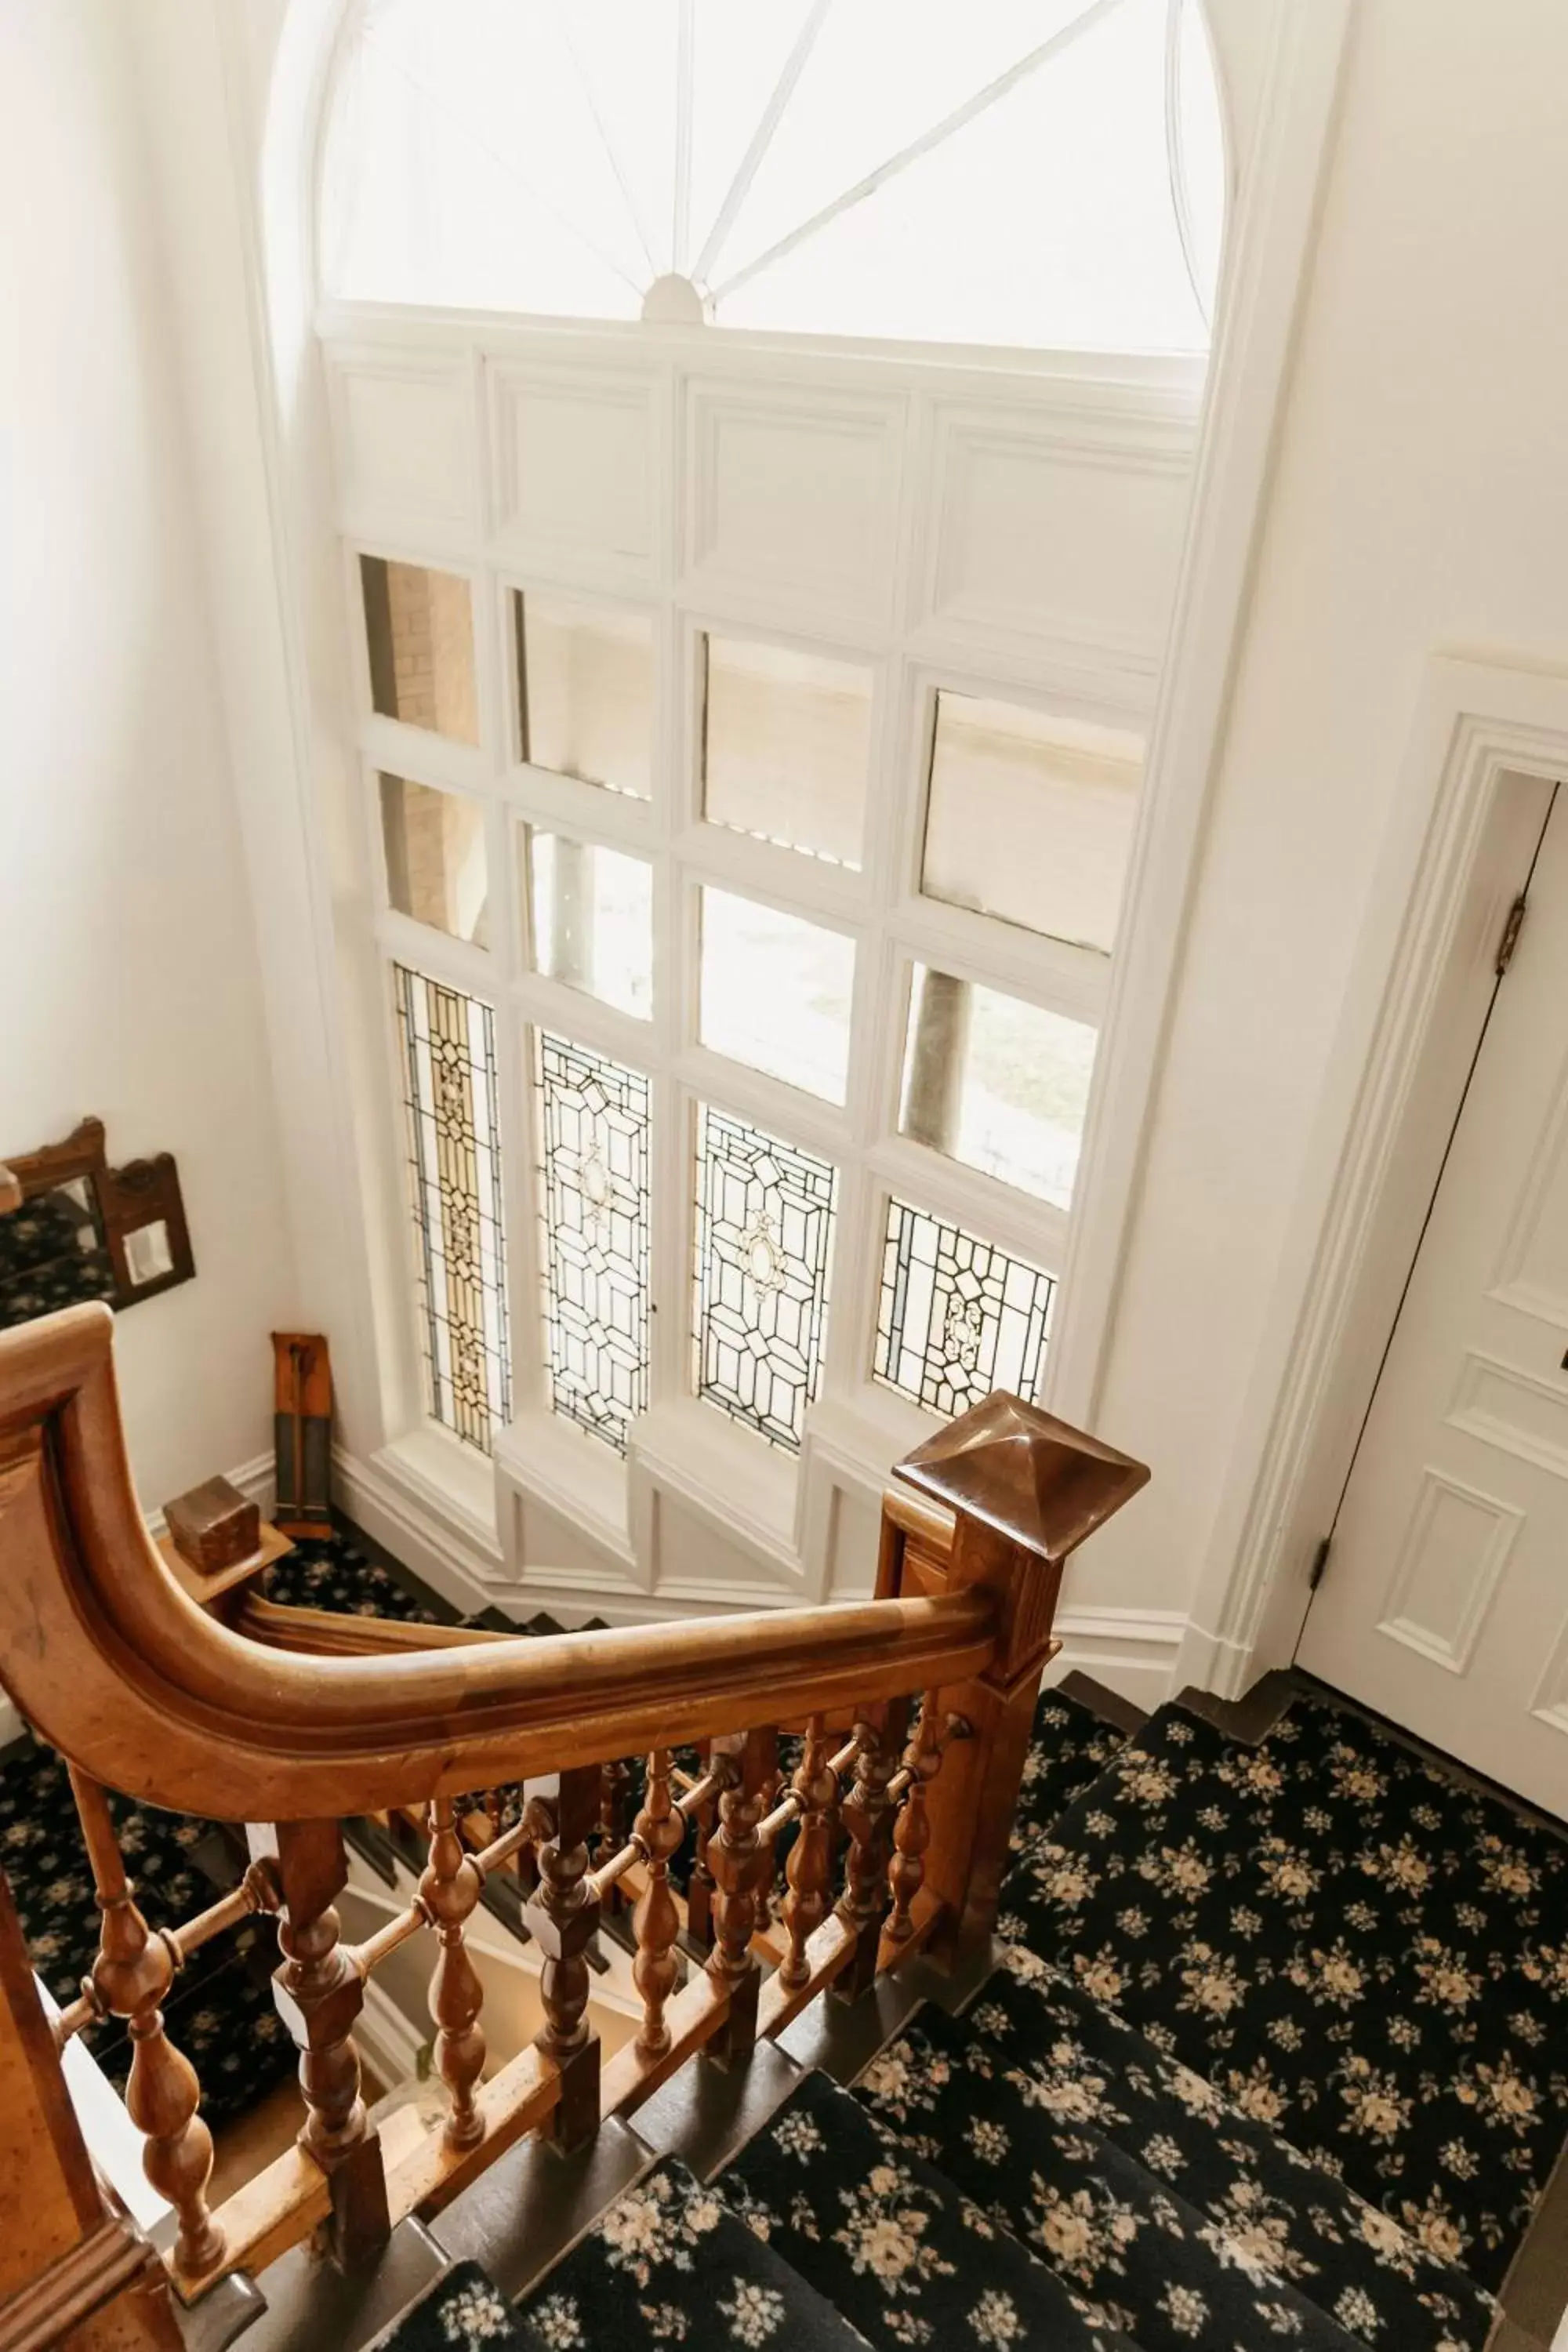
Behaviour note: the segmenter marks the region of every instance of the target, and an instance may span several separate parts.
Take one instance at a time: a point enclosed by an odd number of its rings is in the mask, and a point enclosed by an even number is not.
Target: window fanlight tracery
[[[1155,352],[1206,349],[1218,270],[1226,166],[1219,90],[1197,0],[364,0],[340,64],[325,142],[320,259],[324,289],[347,299],[921,341]]]

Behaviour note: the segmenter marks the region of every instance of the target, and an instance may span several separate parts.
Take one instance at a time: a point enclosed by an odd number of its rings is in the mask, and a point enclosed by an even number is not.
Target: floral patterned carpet
[[[1568,2130],[1568,1841],[1342,1709],[1302,1696],[1260,1747],[1243,1746],[1179,1707],[1162,1708],[1132,1742],[1073,1699],[1042,1699],[1004,1901],[1005,1960],[960,2016],[922,2006],[848,2091],[812,2073],[708,2187],[666,2158],[645,2176],[515,2311],[466,2265],[385,2340],[399,2352],[513,2344],[535,2352],[664,2347],[1132,2347],[1132,2352],[1248,2352],[1276,2343],[1304,2352],[1482,2352],[1499,2325],[1495,2297]]]
[[[1200,1717],[1163,1708],[1098,1785],[1027,1848],[1010,1880],[1002,1932],[1070,1968],[1079,1984],[1403,2225],[1413,2236],[1494,2290],[1500,2284],[1568,2133],[1568,1841],[1336,1706],[1300,1699],[1258,1748],[1231,1742]]]

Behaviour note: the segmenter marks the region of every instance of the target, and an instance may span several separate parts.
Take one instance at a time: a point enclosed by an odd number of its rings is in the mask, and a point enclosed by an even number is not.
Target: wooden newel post
[[[335,1900],[347,1883],[347,1864],[341,1828],[335,1820],[321,1820],[250,1826],[247,1834],[253,1857],[272,1855],[282,1894],[279,1934],[283,1960],[273,1978],[276,2006],[300,2053],[299,2074],[308,2115],[299,2140],[330,2175],[333,2251],[345,2266],[361,2263],[390,2235],[390,2220],[380,2139],[370,2126],[361,2092],[360,2062],[352,2030],[363,2004],[364,1984],[341,1940]]]
[[[522,1914],[542,1955],[541,1993],[547,2021],[534,2045],[558,2066],[561,2075],[560,2097],[546,2130],[556,2147],[566,2154],[594,2136],[599,2121],[600,2042],[588,2020],[589,1969],[584,1954],[599,1926],[600,1906],[584,1884],[589,1869],[589,1842],[600,1815],[600,1768],[596,1765],[575,1768],[527,1785],[529,1802],[539,1807],[547,1833],[537,1849],[539,1882]]]
[[[966,1718],[973,1736],[950,1748],[929,1790],[924,1885],[942,1900],[945,1918],[930,1948],[951,1963],[976,1949],[992,1932],[1043,1669],[1060,1646],[1052,1630],[1063,1569],[1071,1552],[1148,1483],[1148,1467],[1016,1397],[998,1391],[896,1466],[895,1476],[955,1515],[950,1543],[943,1522],[891,1495],[885,1508],[879,1593],[917,1595],[980,1585],[996,1595],[999,1633],[996,1655],[983,1676],[941,1691],[942,1706]]]

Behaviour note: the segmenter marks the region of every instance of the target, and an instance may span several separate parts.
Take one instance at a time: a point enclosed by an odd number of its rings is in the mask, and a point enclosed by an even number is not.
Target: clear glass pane
[[[707,886],[702,890],[700,1034],[702,1045],[833,1102],[846,1098],[855,957],[854,940],[797,917]]]
[[[467,580],[458,575],[363,554],[360,559],[373,706],[376,712],[477,747],[479,734],[470,588]]]
[[[334,76],[324,144],[321,247],[326,290],[350,299],[631,320],[663,272],[687,272],[717,294],[720,320],[776,329],[1120,350],[1204,349],[1207,326],[1184,257],[1172,188],[1184,190],[1201,287],[1209,275],[1224,184],[1217,83],[1193,0],[1179,13],[1174,155],[1167,142],[1165,59],[1170,0],[1128,0],[1098,14],[1088,0],[972,0],[963,9],[923,9],[914,37],[905,0],[837,0],[824,11],[795,0],[758,11],[724,0],[547,0],[547,5],[441,7],[433,0],[365,0]],[[1001,83],[995,100],[932,144],[933,133]],[[1039,226],[1020,268],[1016,224]]]
[[[542,1034],[536,1042],[544,1177],[545,1306],[552,1409],[625,1454],[628,1424],[648,1406],[649,1083],[646,1076],[582,1047]]]
[[[712,1108],[702,1107],[699,1132],[695,1383],[698,1394],[783,1449],[799,1452],[806,1407],[816,1393],[825,1337],[837,1176],[831,1164]]]
[[[653,666],[651,617],[643,613],[531,592],[512,594],[519,685],[521,757],[532,765],[643,800],[651,798]]]
[[[403,1066],[411,1200],[418,1261],[418,1307],[428,1407],[434,1417],[486,1454],[510,1412],[510,1360],[500,1121],[493,1014],[489,1005],[395,963],[393,971]]]
[[[991,104],[795,243],[783,242],[855,185],[864,145],[832,184],[816,159],[828,155],[826,89],[817,121],[798,100],[715,270],[714,300],[720,323],[767,330],[1068,349],[1202,353],[1210,334],[1187,268],[1173,203],[1166,130],[1165,43],[1167,0],[1123,0]],[[895,0],[831,15],[870,48],[879,16],[884,43],[901,43],[900,61],[926,44],[904,41]],[[837,124],[854,122],[875,89],[905,81],[879,68],[843,84]],[[1087,5],[1032,11],[1040,30],[1019,34],[1013,62],[1036,52],[1066,18],[1085,19]],[[931,108],[916,139],[962,104],[976,85],[956,81]],[[1041,224],[1021,267],[1016,224]]]
[[[653,954],[653,870],[645,859],[539,828],[521,829],[522,887],[530,905],[534,968],[542,974],[580,989],[638,1018],[649,1018],[652,1007]]]
[[[1065,1209],[1070,1205],[1097,1043],[1096,1029],[996,991],[917,965],[914,972],[904,1070],[900,1130],[908,1137]]]
[[[705,638],[706,677],[703,740],[703,813],[708,821],[855,868],[861,862],[870,739],[872,673],[866,667],[744,639]]]
[[[921,885],[927,896],[995,916],[1059,939],[1109,951],[1113,944],[1134,823],[1144,745],[1142,736],[989,698],[942,691],[937,699]]]
[[[924,134],[1082,13],[1089,0],[984,0],[964,8],[929,8],[921,12],[918,37],[911,38],[908,0],[834,0],[789,104],[736,216],[714,272],[716,284],[782,239]]]
[[[480,802],[383,772],[379,783],[389,901],[397,911],[458,939],[488,946],[488,882],[485,842],[486,813]]]
[[[370,0],[335,81],[323,170],[321,257],[326,289],[353,299],[635,319],[649,269],[611,156],[601,136],[563,9],[432,5],[432,0]],[[623,3],[589,47],[649,63],[638,39],[638,20],[649,21],[659,47],[650,88],[673,92],[674,11]]]
[[[1034,1399],[1048,1339],[1056,1285],[1053,1277],[956,1226],[894,1199],[889,1202],[873,1364],[874,1377],[946,1419],[960,1414],[997,1388]]]

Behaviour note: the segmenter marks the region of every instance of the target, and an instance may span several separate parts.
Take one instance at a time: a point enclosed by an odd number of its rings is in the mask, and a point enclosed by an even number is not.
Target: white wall
[[[7,1004],[0,1061],[0,1150],[31,1149],[99,1113],[117,1159],[165,1149],[177,1155],[198,1271],[195,1281],[120,1317],[116,1345],[138,1485],[149,1508],[205,1475],[243,1464],[270,1444],[270,1327],[296,1311],[280,1198],[250,908],[242,871],[161,278],[144,211],[145,172],[118,0],[6,0],[0,20],[0,914]]]
[[[1516,663],[1568,663],[1568,479],[1563,405],[1568,363],[1562,241],[1568,190],[1560,97],[1568,84],[1568,15],[1552,0],[1363,0],[1349,57],[1342,117],[1186,950],[1100,1421],[1106,1434],[1152,1459],[1152,1488],[1087,1559],[1079,1580],[1103,1601],[1197,1602],[1208,1621],[1236,1535],[1222,1504],[1263,1369],[1257,1357],[1288,1220],[1327,1205],[1298,1199],[1366,890],[1427,656],[1480,650]]]

